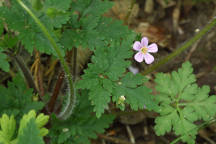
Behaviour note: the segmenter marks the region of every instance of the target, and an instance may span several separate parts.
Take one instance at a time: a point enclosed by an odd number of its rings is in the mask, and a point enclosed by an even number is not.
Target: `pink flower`
[[[156,53],[158,51],[158,47],[157,44],[153,43],[150,45],[148,45],[148,41],[147,37],[143,37],[141,41],[142,42],[136,41],[133,45],[133,49],[139,52],[135,54],[134,59],[138,62],[143,62],[141,61],[145,60],[146,64],[150,64],[154,61],[154,57],[149,53]]]

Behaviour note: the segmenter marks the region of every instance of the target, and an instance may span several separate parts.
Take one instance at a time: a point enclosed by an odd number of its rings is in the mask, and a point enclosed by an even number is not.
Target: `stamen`
[[[142,53],[145,54],[146,54],[148,50],[147,47],[142,47],[141,50]]]

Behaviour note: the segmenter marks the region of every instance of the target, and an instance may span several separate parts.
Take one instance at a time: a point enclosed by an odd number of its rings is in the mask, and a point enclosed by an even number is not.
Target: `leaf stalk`
[[[64,59],[63,54],[62,56],[61,51],[57,44],[47,29],[42,23],[34,14],[21,0],[17,0],[17,1],[24,10],[33,18],[35,22],[40,28],[44,34],[51,44],[54,50],[57,54],[57,55],[60,60],[60,62],[65,72],[66,76],[65,76],[67,80],[69,88],[68,94],[69,93],[66,105],[64,109],[57,117],[61,119],[66,119],[70,116],[75,105],[76,96],[75,93],[75,89],[68,65]]]

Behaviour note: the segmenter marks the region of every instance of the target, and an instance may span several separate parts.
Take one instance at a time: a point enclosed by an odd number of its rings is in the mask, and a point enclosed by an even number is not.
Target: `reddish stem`
[[[64,72],[63,71],[59,74],[58,79],[55,86],[53,94],[51,97],[50,102],[49,100],[48,107],[50,112],[53,112],[55,104],[56,101],[62,85],[64,78]]]

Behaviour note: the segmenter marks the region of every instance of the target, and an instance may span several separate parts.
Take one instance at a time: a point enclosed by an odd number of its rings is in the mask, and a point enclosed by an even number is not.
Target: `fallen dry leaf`
[[[131,1],[133,0],[116,0],[114,5],[111,10],[107,13],[106,12],[105,16],[112,17],[119,19],[124,20],[127,15],[129,10],[131,6]],[[131,13],[129,17],[129,23],[130,23],[137,17],[139,10],[139,5],[135,3],[131,11]]]
[[[160,27],[154,26],[146,22],[141,22],[143,23],[140,23],[138,27],[135,30],[136,32],[141,33],[142,36],[149,37],[147,38],[151,41],[149,42],[156,42],[159,46],[164,47],[168,46],[170,38],[170,35],[166,35],[164,29]]]

